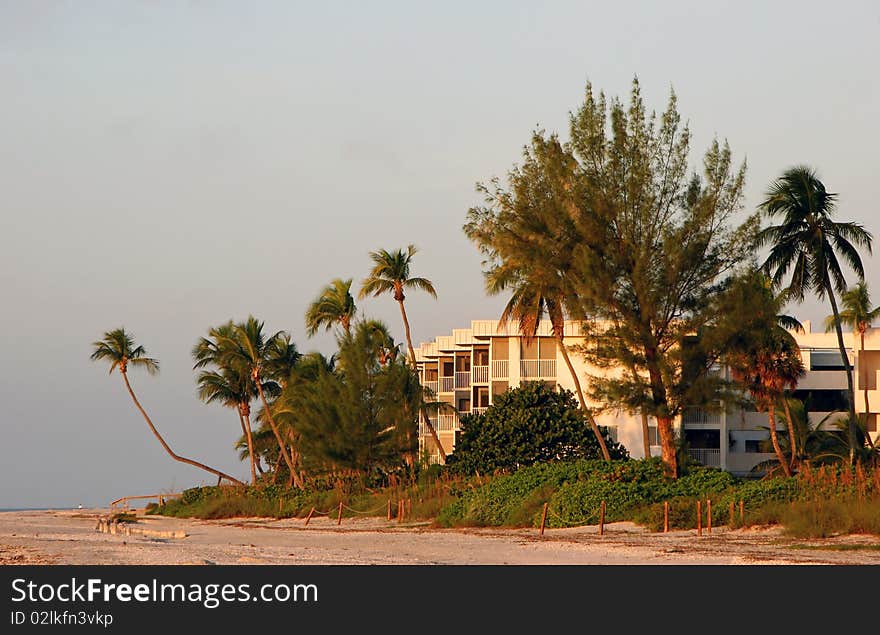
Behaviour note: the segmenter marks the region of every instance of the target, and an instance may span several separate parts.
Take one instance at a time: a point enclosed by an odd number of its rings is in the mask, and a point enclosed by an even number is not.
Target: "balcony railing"
[[[711,413],[699,408],[688,408],[683,411],[682,416],[682,423],[686,425],[691,424],[699,424],[720,425],[721,419],[721,413]]]
[[[520,374],[522,378],[556,378],[556,360],[542,360],[520,360]]]
[[[489,382],[489,368],[488,364],[483,366],[473,366],[471,370],[471,379],[472,383],[478,384],[487,383]]]
[[[435,425],[437,432],[448,432],[458,430],[459,426],[458,416],[455,414],[439,414]]]
[[[703,465],[709,467],[720,467],[721,463],[720,458],[720,449],[704,448],[689,448],[688,451],[689,456]]]
[[[491,374],[493,379],[507,379],[509,376],[509,360],[495,360],[491,362]]]
[[[468,388],[470,385],[470,377],[471,373],[467,371],[457,371],[455,374],[455,388]]]
[[[454,392],[454,387],[455,381],[454,377],[440,377],[440,387],[439,392],[444,393]]]
[[[485,413],[488,407],[473,407],[472,409],[472,413],[475,414],[480,414]]]
[[[431,393],[436,394],[439,389],[439,383],[436,379],[432,381],[430,380],[423,382],[424,387],[431,391]]]

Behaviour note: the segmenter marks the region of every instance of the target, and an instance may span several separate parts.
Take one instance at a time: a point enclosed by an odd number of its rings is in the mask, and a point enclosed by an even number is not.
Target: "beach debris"
[[[141,536],[146,538],[175,539],[187,538],[187,533],[183,530],[155,530],[136,527],[132,527],[130,524],[107,517],[98,517],[96,531],[102,533],[108,533],[112,535],[137,536]]]

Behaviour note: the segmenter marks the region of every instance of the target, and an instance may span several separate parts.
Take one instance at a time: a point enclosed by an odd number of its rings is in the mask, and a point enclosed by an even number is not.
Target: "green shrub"
[[[462,416],[462,432],[455,451],[448,459],[449,469],[461,474],[492,473],[497,470],[513,470],[540,463],[596,458],[601,456],[598,441],[584,417],[572,392],[563,389],[555,390],[540,382],[530,382],[497,396],[494,403],[483,414]],[[602,436],[612,458],[619,459],[629,456],[624,447],[612,441],[606,432]]]

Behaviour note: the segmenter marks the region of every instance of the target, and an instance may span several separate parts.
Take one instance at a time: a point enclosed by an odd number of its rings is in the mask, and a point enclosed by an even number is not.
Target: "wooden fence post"
[[[388,499],[387,512],[387,521],[391,522],[391,498]]]
[[[669,505],[668,501],[664,501],[664,530],[663,528],[664,533],[668,533],[669,529]]]
[[[313,515],[315,511],[315,507],[312,507],[309,512],[305,521],[305,526],[307,526]]]
[[[740,521],[744,526],[744,502],[741,498],[739,505],[740,517]]]
[[[337,525],[341,525],[342,516],[343,510],[343,503],[344,502],[340,501],[338,509],[338,514]]]
[[[698,500],[696,504],[697,520],[697,535],[702,537],[702,506],[701,501]]]
[[[605,514],[606,510],[606,504],[603,499],[600,504],[599,534],[600,536],[604,535]]]
[[[545,528],[548,509],[548,503],[545,502],[543,508],[541,524],[540,531],[540,535],[543,536]]]
[[[707,499],[707,531],[710,535],[712,532],[712,514],[711,499]]]

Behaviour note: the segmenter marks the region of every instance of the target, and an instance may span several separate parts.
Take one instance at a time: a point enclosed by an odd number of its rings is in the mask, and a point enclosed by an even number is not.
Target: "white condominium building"
[[[528,342],[520,336],[514,323],[502,324],[495,320],[477,320],[468,329],[454,329],[451,335],[438,337],[432,342],[422,344],[415,350],[421,382],[436,394],[438,400],[451,404],[456,410],[429,415],[446,454],[453,452],[460,429],[459,414],[482,412],[492,404],[495,396],[526,381],[539,381],[574,391],[574,383],[550,329],[550,321],[542,321],[536,337]],[[767,414],[731,406],[724,412],[708,412],[700,408],[688,408],[676,421],[677,430],[687,440],[691,456],[705,465],[719,467],[736,474],[748,473],[759,462],[776,457],[760,451],[769,435]],[[800,398],[809,397],[810,418],[814,425],[831,412],[845,410],[846,376],[834,333],[812,333],[809,322],[804,322],[805,333],[794,333],[807,371],[793,395]],[[849,351],[849,363],[854,364],[857,413],[867,413],[867,428],[873,439],[877,437],[877,417],[880,412],[880,329],[870,329],[866,335],[864,353],[860,353],[858,340],[850,332],[843,335]],[[616,410],[602,412],[600,404],[594,403],[598,424],[608,427],[611,437],[623,444],[634,458],[643,458],[642,420],[639,414]],[[586,395],[589,388],[589,376],[598,376],[607,371],[588,365],[572,348],[584,343],[580,322],[568,321],[565,325],[565,343]],[[435,462],[440,461],[440,453],[423,422],[419,431],[420,448]],[[650,454],[659,456],[660,450],[655,419],[649,419]],[[785,428],[784,419],[778,418],[777,427]]]

